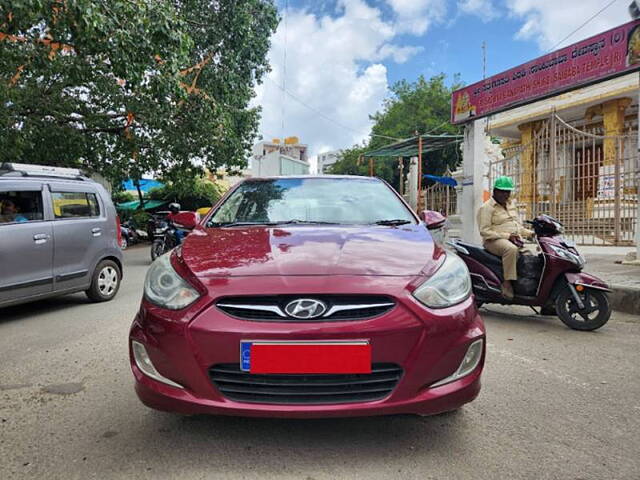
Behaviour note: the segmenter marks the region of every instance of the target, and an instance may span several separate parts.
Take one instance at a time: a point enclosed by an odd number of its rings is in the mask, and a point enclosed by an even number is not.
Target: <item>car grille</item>
[[[250,403],[281,404],[336,404],[373,401],[383,399],[392,392],[402,375],[402,368],[394,364],[373,364],[371,374],[309,374],[305,375],[295,374],[252,374],[240,370],[239,364],[219,364],[209,368],[209,375],[214,384],[225,397],[235,401]]]
[[[365,295],[274,295],[272,296],[249,296],[227,297],[221,299],[215,304],[218,308],[233,317],[256,321],[301,322],[315,322],[358,320],[371,318],[384,314],[396,306],[394,300],[385,296]],[[288,316],[285,312],[285,307],[289,302],[300,298],[309,298],[323,301],[327,306],[327,314],[318,318],[308,319],[300,319]]]

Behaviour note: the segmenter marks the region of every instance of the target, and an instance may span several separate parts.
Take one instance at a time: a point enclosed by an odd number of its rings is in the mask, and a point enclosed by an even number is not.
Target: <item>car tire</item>
[[[122,275],[119,267],[113,260],[102,260],[97,266],[93,274],[90,288],[84,292],[92,302],[104,302],[113,299],[119,290]]]

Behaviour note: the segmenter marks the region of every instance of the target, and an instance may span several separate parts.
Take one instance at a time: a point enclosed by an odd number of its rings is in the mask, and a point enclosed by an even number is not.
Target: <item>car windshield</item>
[[[238,224],[324,223],[331,224],[379,224],[396,225],[416,223],[415,217],[386,184],[378,180],[363,178],[293,178],[289,179],[266,179],[246,181],[236,189],[213,215],[208,222],[209,227]]]

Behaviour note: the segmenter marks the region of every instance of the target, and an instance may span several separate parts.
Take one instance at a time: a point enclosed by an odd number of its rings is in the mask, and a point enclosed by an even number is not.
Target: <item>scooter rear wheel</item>
[[[584,304],[585,308],[580,310],[568,286],[560,292],[555,302],[557,314],[563,322],[570,328],[583,331],[591,331],[599,328],[606,324],[609,319],[611,314],[611,310],[607,294],[603,291],[586,289],[578,294]]]

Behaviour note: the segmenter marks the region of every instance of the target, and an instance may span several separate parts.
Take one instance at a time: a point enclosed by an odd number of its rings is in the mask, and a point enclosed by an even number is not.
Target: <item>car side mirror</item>
[[[440,228],[444,226],[446,222],[446,217],[438,212],[430,210],[424,210],[421,215],[423,221],[429,230],[432,230]]]
[[[184,211],[174,215],[172,219],[174,223],[175,223],[186,229],[191,230],[195,228],[198,222],[198,213],[189,211]]]

